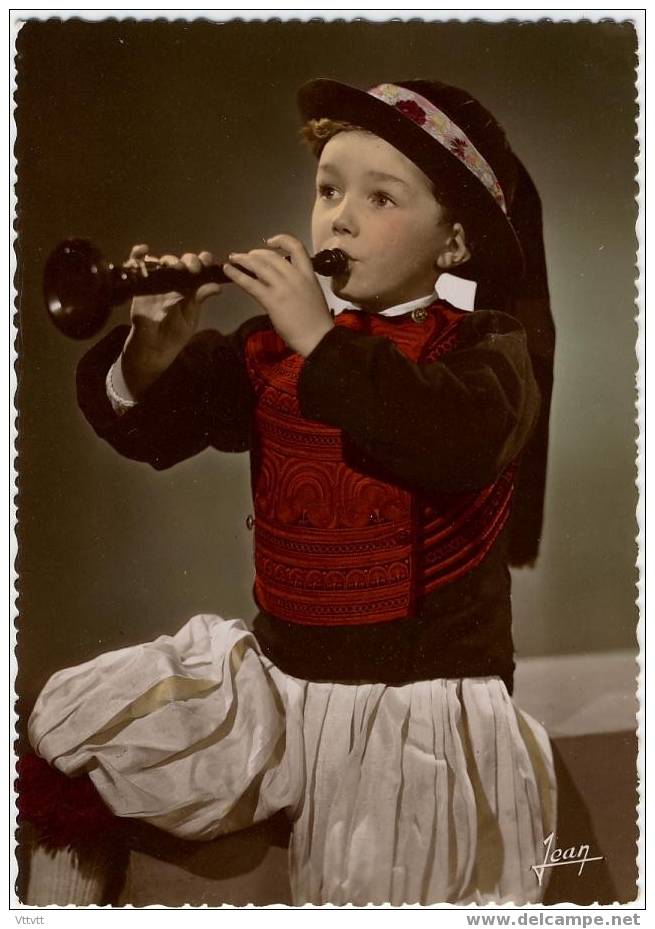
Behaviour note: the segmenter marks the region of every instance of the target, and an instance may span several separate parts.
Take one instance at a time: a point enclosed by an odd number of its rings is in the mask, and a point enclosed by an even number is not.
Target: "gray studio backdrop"
[[[92,238],[112,259],[124,259],[135,242],[148,242],[155,254],[207,248],[219,254],[255,246],[266,236],[285,230],[308,240],[314,162],[299,144],[294,90],[307,79],[323,75],[363,86],[420,75],[467,87],[498,117],[541,192],[557,349],[544,535],[537,565],[514,574],[515,640],[519,657],[626,648],[635,645],[635,327],[634,32],[629,24],[228,23],[27,22],[17,37],[17,144],[19,213],[20,587],[20,686],[28,703],[51,672],[101,652],[173,632],[197,611],[252,618],[252,538],[244,523],[251,510],[247,458],[209,451],[164,473],[121,458],[94,435],[75,405],[74,368],[85,346],[64,339],[49,323],[41,306],[41,271],[48,252],[60,239],[73,234]],[[245,298],[228,288],[207,306],[205,323],[228,331],[257,309]],[[117,322],[128,319],[125,307],[114,314]]]

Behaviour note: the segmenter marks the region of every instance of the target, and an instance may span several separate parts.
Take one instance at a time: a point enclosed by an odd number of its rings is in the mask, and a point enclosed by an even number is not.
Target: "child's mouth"
[[[345,268],[341,271],[337,272],[334,276],[340,278],[349,275],[356,260],[350,255],[342,249],[340,249],[344,254],[346,259]]]

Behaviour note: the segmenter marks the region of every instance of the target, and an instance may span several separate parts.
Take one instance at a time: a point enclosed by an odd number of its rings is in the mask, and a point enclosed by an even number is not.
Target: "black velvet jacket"
[[[522,451],[536,420],[540,403],[522,327],[511,316],[478,310],[463,321],[461,345],[438,362],[422,365],[409,362],[388,340],[335,327],[306,359],[299,383],[299,398],[303,416],[342,429],[346,440],[362,453],[362,461],[374,461],[403,485],[422,491],[459,491],[487,485]],[[421,679],[500,675],[512,693],[513,661],[509,572],[506,561],[506,538],[503,532],[484,561],[463,577],[426,597],[415,616],[378,624],[328,627],[300,626],[260,612],[253,628],[263,651],[287,674],[313,680],[372,681],[399,684]],[[79,405],[96,432],[122,454],[162,470],[210,446],[233,453],[249,449],[254,396],[243,362],[243,345],[251,331],[270,325],[266,317],[255,317],[229,337],[210,329],[197,334],[176,360],[134,407],[118,417],[108,401],[105,385],[107,372],[120,353],[128,331],[126,326],[114,330],[83,357],[78,368]]]

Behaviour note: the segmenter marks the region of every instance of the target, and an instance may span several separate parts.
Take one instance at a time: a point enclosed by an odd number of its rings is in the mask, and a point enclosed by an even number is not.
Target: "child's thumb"
[[[200,304],[210,297],[220,294],[222,289],[220,285],[215,283],[208,283],[200,286],[195,293],[194,300],[197,304]]]

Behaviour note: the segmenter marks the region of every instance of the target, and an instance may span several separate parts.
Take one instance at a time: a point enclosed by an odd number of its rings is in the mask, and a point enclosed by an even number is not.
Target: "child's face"
[[[351,258],[348,271],[332,279],[335,295],[374,312],[429,294],[433,289],[438,274],[437,259],[450,240],[452,228],[445,220],[445,212],[434,197],[429,180],[417,166],[387,142],[372,134],[356,130],[338,133],[324,146],[317,169],[316,198],[312,216],[312,237],[315,250],[339,247]]]

